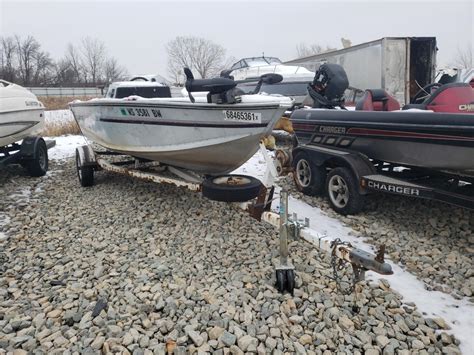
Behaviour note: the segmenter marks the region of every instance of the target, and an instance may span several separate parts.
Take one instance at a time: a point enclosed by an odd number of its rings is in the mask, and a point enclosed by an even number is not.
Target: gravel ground
[[[369,242],[375,245],[386,244],[386,250],[392,260],[399,263],[425,283],[427,289],[432,289],[452,294],[456,298],[468,297],[474,303],[474,212],[444,204],[432,201],[382,194],[370,196],[367,202],[367,209],[359,215],[344,217],[334,212],[325,198],[306,196],[296,190],[292,178],[288,177],[280,180],[280,185],[285,187],[295,196],[309,204],[324,210],[327,214],[340,220],[351,227],[357,235],[365,236]]]
[[[277,233],[273,228],[256,222],[246,214],[225,204],[208,201],[197,194],[170,186],[154,184],[101,172],[93,189],[79,188],[72,160],[63,165],[52,163],[50,176],[36,180],[12,175],[19,172],[8,171],[0,173],[0,196],[8,196],[0,200],[0,211],[4,211],[10,220],[0,231],[9,236],[0,240],[0,352],[32,353],[104,353],[163,354],[167,351],[181,354],[190,353],[241,354],[245,353],[372,354],[459,354],[458,340],[441,330],[447,326],[442,319],[424,319],[414,304],[407,304],[383,281],[361,287],[357,299],[361,311],[353,313],[354,296],[344,296],[335,291],[335,283],[329,279],[329,259],[299,244],[291,245],[291,251],[298,275],[295,296],[281,295],[274,288],[274,264],[277,259]],[[30,186],[31,196],[8,198],[12,191],[23,191],[24,186]],[[426,252],[431,250],[430,244],[425,244]],[[349,224],[354,219],[343,219]],[[453,246],[450,252],[459,252]]]

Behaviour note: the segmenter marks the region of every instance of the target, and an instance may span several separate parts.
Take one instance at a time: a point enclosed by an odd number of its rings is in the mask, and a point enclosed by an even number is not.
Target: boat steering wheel
[[[423,101],[428,97],[431,95],[431,90],[434,88],[438,89],[438,88],[442,86],[444,84],[438,83],[431,83],[421,88],[416,94],[413,98],[411,104],[416,104],[420,102],[418,101]]]

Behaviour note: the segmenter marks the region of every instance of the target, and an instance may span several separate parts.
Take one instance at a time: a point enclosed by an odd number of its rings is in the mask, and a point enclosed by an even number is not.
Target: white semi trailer
[[[436,54],[437,50],[435,37],[388,37],[357,45],[343,49],[291,60],[284,63],[290,65],[299,65],[315,72],[323,63],[334,63],[342,65],[348,76],[350,87],[362,90],[368,89],[383,88],[395,97],[402,104],[408,103],[422,87],[434,82],[436,71]]]

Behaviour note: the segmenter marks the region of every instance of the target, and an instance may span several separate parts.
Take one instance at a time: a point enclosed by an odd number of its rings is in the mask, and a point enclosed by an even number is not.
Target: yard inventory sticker
[[[240,111],[230,110],[223,110],[225,120],[234,121],[244,122],[261,123],[261,113],[257,112]]]

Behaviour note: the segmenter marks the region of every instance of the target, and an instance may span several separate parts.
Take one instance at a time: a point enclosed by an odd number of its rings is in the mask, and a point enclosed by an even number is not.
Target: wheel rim
[[[303,187],[307,187],[310,185],[311,181],[311,170],[309,164],[306,160],[302,159],[297,162],[296,169],[296,175],[299,186],[300,185]]]
[[[220,176],[222,177],[217,177],[212,180],[213,183],[218,185],[233,186],[239,186],[246,185],[251,183],[251,179],[241,176]]]
[[[48,160],[46,151],[43,149],[39,149],[38,154],[38,163],[41,169],[41,170],[45,171],[47,168],[47,160]]]
[[[349,191],[348,186],[346,182],[342,177],[338,175],[333,175],[330,179],[328,187],[328,192],[331,200],[336,207],[340,208],[344,208],[347,204],[349,200]]]

